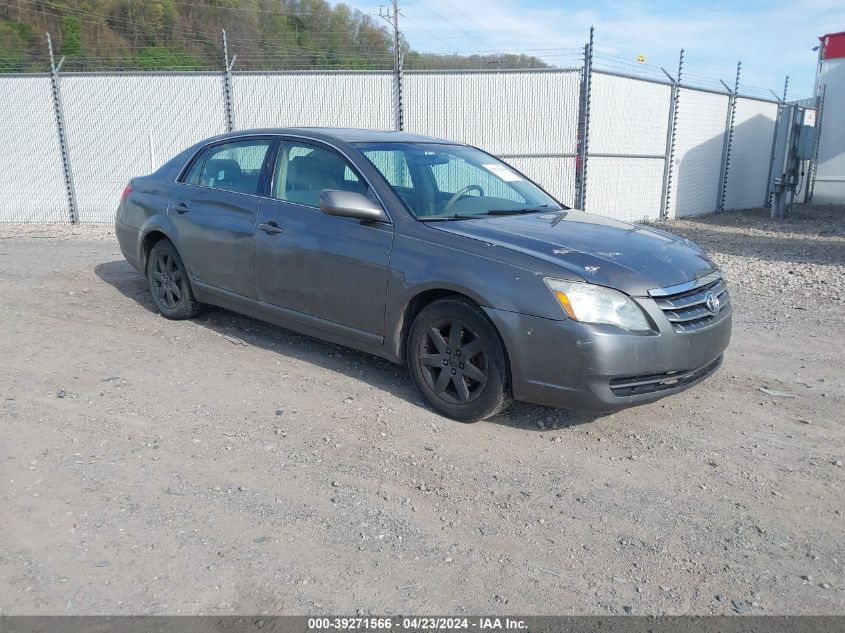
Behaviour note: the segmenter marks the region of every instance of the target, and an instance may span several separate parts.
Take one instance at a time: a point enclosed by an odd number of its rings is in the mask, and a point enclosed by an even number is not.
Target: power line
[[[436,34],[424,28],[419,24],[406,16],[402,16],[408,21],[420,27],[420,31],[436,39],[446,45],[449,49],[454,50],[457,54],[457,49],[453,45],[453,44],[442,38]],[[406,32],[411,32],[413,31],[406,30]],[[413,51],[416,52],[421,52],[419,51]]]
[[[426,4],[422,4],[417,0],[411,0],[416,4],[438,18],[442,23],[447,24],[452,21],[437,11]],[[458,30],[471,38],[484,44],[483,39],[464,29],[458,28]],[[490,46],[490,42],[486,42],[486,45]]]
[[[495,30],[487,29],[480,24],[472,17],[463,11],[460,7],[456,6],[447,0],[442,1],[453,10],[462,15],[473,23],[480,28],[482,32],[494,34],[496,32]],[[495,35],[493,36],[501,42],[504,42],[498,36]]]

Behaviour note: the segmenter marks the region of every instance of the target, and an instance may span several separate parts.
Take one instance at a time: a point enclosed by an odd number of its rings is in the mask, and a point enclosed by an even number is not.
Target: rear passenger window
[[[195,185],[199,184],[201,172],[209,150],[204,150],[198,154],[183,177],[182,182]]]
[[[229,191],[252,194],[258,194],[261,171],[268,149],[272,141],[268,139],[240,141],[215,146],[209,149],[207,158],[204,163],[198,185]]]

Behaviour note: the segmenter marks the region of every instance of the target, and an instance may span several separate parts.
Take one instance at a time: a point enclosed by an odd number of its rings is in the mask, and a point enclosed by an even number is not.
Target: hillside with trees
[[[323,0],[57,0],[0,0],[0,72],[40,72],[49,68],[45,33],[50,32],[56,55],[66,57],[64,69],[78,71],[119,70],[220,70],[223,63],[222,29],[226,30],[230,55],[237,55],[235,70],[386,69],[393,68],[393,42],[386,23],[376,15],[369,15],[342,4],[333,5]],[[521,55],[444,55],[416,52],[404,40],[400,44],[406,68],[522,68],[546,66],[537,58]]]

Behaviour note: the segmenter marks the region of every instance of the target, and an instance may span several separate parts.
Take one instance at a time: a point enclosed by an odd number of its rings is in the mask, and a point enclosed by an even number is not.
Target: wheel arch
[[[165,239],[173,243],[169,236],[156,227],[147,232],[143,237],[141,242],[140,257],[142,265],[145,270],[150,253],[155,244]]]
[[[148,222],[141,233],[138,250],[139,260],[141,264],[141,270],[146,272],[146,267],[149,254],[154,245],[163,239],[169,240],[176,250],[190,276],[192,272],[190,264],[185,258],[175,239],[173,237],[174,232],[170,226],[166,226],[169,222],[164,222]]]
[[[504,353],[509,383],[510,381],[510,358],[506,342],[498,328],[485,312],[484,307],[486,302],[460,289],[439,286],[419,290],[403,307],[394,329],[393,345],[396,357],[403,363],[407,361],[406,354],[407,342],[411,325],[419,313],[427,306],[439,300],[447,298],[455,298],[463,300],[478,308],[490,324],[498,337]]]

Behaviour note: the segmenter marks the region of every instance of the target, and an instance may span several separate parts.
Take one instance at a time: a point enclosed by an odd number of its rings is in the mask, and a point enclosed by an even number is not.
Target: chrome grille
[[[649,294],[666,316],[676,332],[683,333],[694,331],[707,326],[727,316],[731,312],[730,298],[725,282],[720,273],[714,273],[698,279],[671,287],[650,290]],[[719,298],[719,308],[714,314],[707,305],[707,299],[710,293]]]

